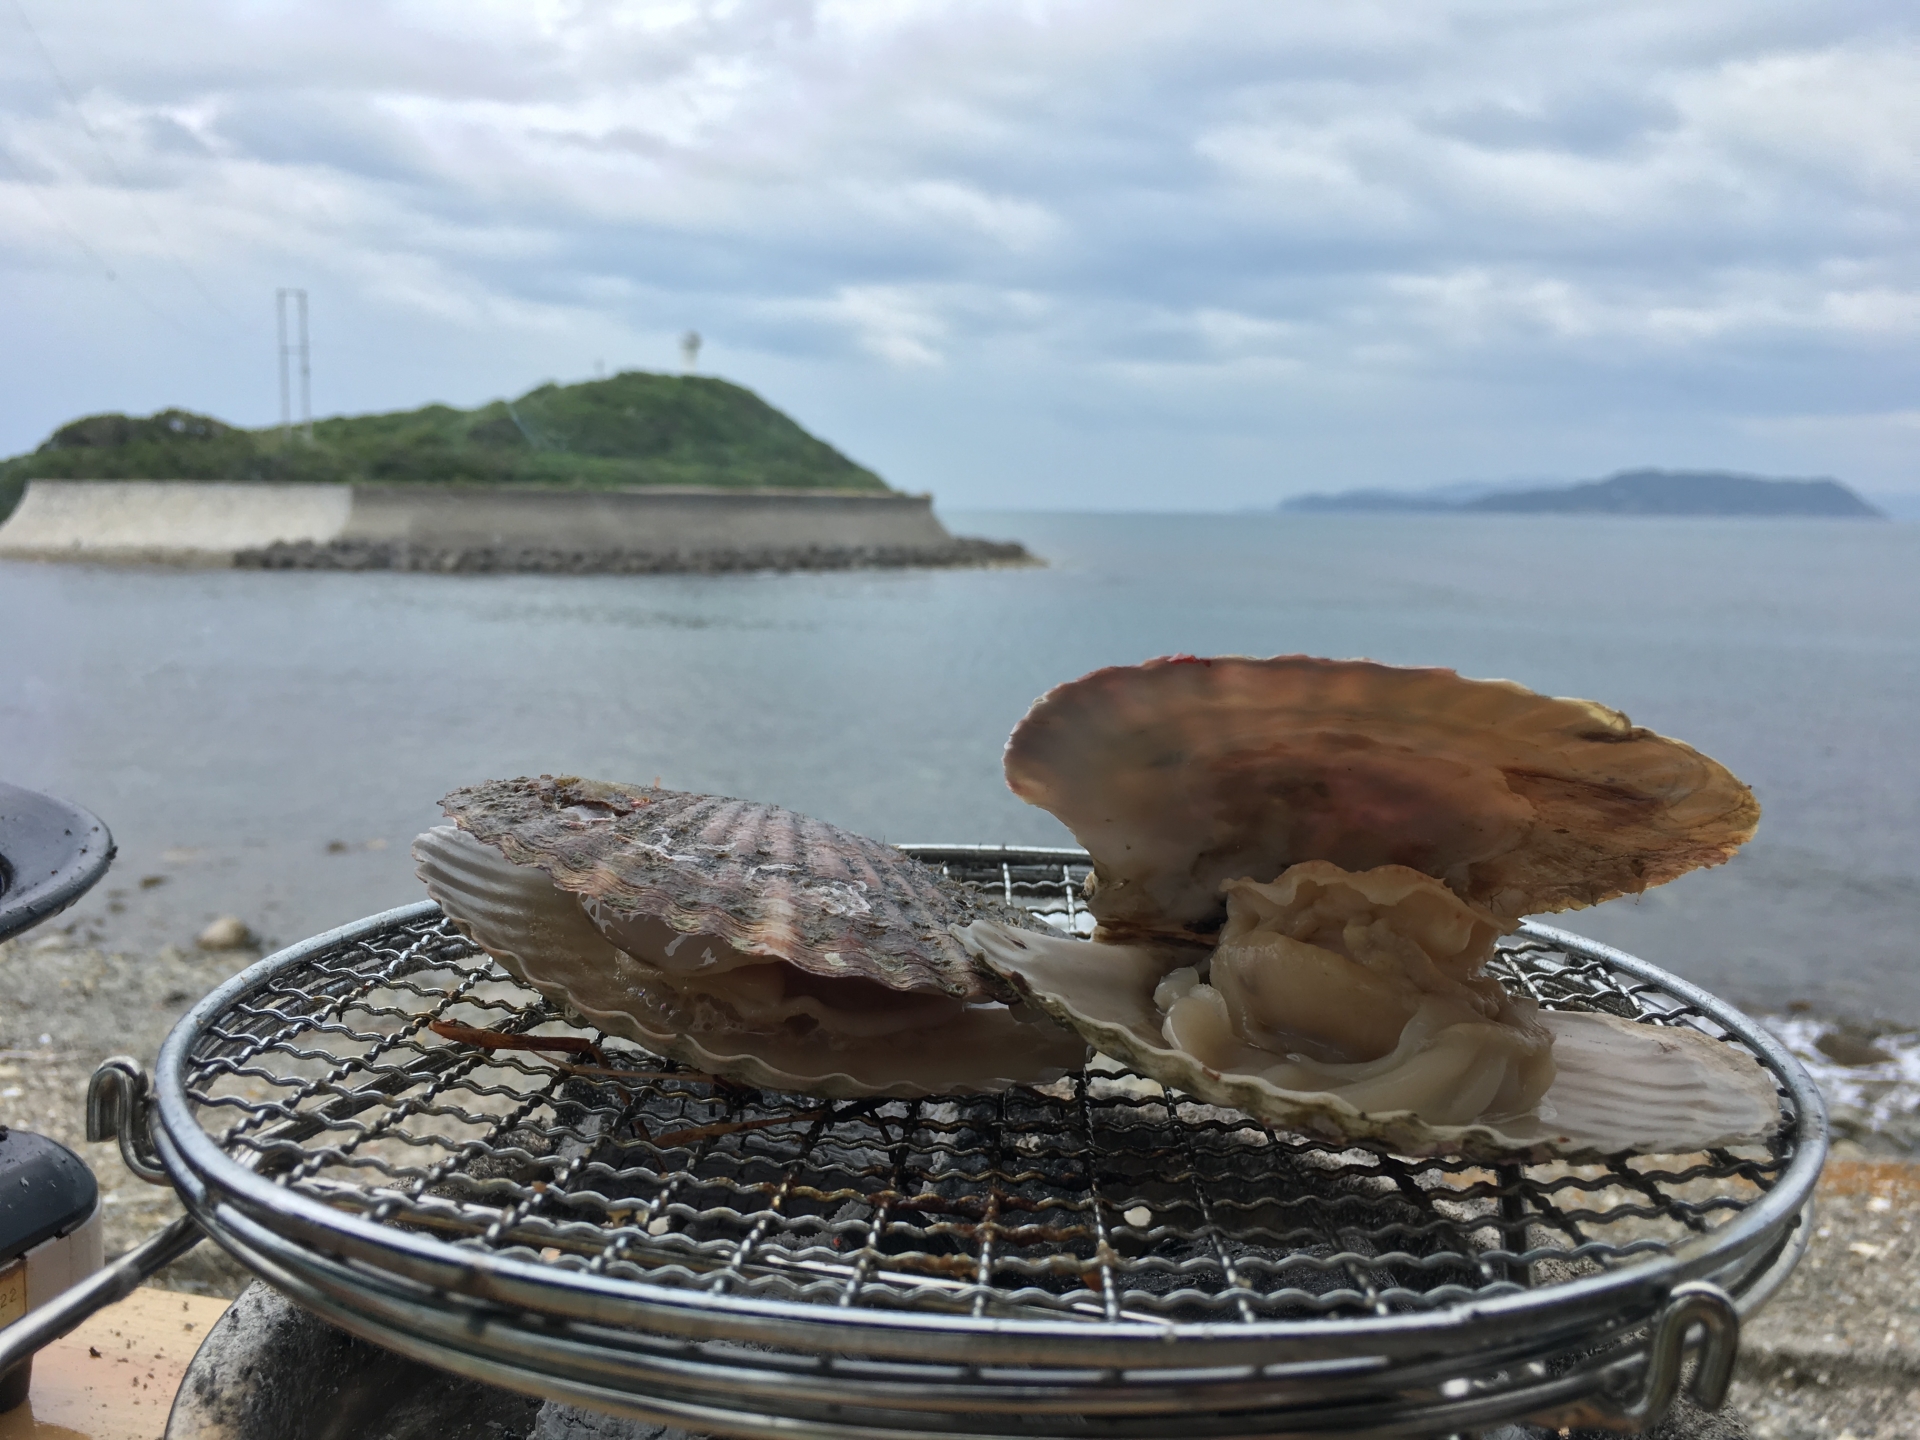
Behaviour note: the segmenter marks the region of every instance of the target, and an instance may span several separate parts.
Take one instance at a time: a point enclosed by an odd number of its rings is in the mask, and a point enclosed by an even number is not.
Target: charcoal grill
[[[1659,1419],[1684,1381],[1709,1409],[1725,1396],[1741,1317],[1766,1300],[1805,1248],[1812,1190],[1825,1154],[1825,1112],[1804,1071],[1761,1028],[1718,1000],[1641,960],[1533,923],[1503,942],[1494,965],[1506,983],[1553,1009],[1600,1009],[1654,1026],[1689,1026],[1751,1053],[1777,1080],[1786,1122],[1769,1145],[1578,1164],[1412,1160],[1278,1131],[1180,1097],[1106,1060],[1054,1085],[977,1097],[842,1102],[738,1088],[570,1023],[422,903],[369,918],[267,957],[205,998],[167,1038],[151,1092],[130,1064],[102,1067],[91,1102],[96,1133],[118,1132],[129,1165],[178,1189],[189,1215],[103,1275],[66,1324],[207,1234],[303,1307],[388,1349],[491,1384],[703,1433],[772,1437],[1442,1435],[1516,1421],[1632,1429]],[[1080,851],[914,845],[920,858],[1082,933]],[[473,1030],[574,1049],[476,1046]]]

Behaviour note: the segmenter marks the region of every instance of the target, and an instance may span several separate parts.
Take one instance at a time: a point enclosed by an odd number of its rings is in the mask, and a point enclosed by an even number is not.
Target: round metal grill
[[[1269,1130],[1234,1112],[1195,1103],[1105,1059],[1057,1084],[976,1097],[838,1102],[741,1088],[570,1023],[422,904],[359,923],[265,960],[204,1001],[171,1037],[159,1063],[157,1142],[188,1207],[216,1238],[297,1298],[366,1337],[482,1378],[697,1429],[743,1434],[1427,1434],[1529,1414],[1572,1422],[1666,1403],[1692,1322],[1731,1322],[1687,1286],[1709,1281],[1747,1309],[1779,1282],[1797,1254],[1795,1228],[1825,1148],[1818,1103],[1795,1064],[1750,1021],[1642,962],[1538,926],[1502,944],[1500,977],[1550,1008],[1603,1009],[1654,1025],[1689,1025],[1753,1052],[1779,1079],[1788,1122],[1770,1146],[1582,1164],[1411,1160]],[[1076,932],[1086,929],[1078,853],[921,846],[914,853]]]

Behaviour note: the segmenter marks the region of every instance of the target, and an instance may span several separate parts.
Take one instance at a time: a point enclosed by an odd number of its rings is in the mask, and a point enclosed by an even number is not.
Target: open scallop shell
[[[1237,1109],[1268,1123],[1334,1138],[1367,1141],[1404,1155],[1459,1154],[1481,1160],[1595,1157],[1629,1151],[1672,1154],[1763,1141],[1781,1121],[1778,1093],[1763,1067],[1739,1051],[1689,1028],[1655,1026],[1587,1012],[1542,1012],[1538,1019],[1553,1032],[1557,1077],[1529,1114],[1456,1126],[1431,1125],[1410,1112],[1364,1113],[1336,1093],[1281,1090],[1261,1076],[1217,1071],[1168,1046],[1153,995],[1171,960],[1163,946],[1106,944],[1006,928],[989,921],[973,924],[964,934],[970,950],[1028,1000],[1078,1031],[1088,1043],[1169,1087],[1205,1102]]]
[[[979,898],[893,849],[775,807],[662,791],[544,779],[493,783],[453,794],[447,807],[481,837],[444,825],[417,837],[413,852],[428,891],[459,927],[514,975],[583,1020],[704,1071],[771,1088],[837,1097],[988,1091],[1051,1080],[1084,1062],[1085,1043],[1036,1012],[996,1001],[952,930],[987,915],[1011,925],[1038,923]]]
[[[1749,790],[1716,762],[1590,701],[1544,697],[1511,682],[1465,680],[1453,672],[1286,655],[1271,659],[1178,657],[1101,670],[1048,692],[1012,732],[1004,762],[1010,788],[1061,819],[1093,856],[1089,903],[1106,939],[1206,939],[1224,920],[1221,883],[1240,876],[1274,877],[1298,861],[1324,859],[1353,872],[1393,863],[1420,870],[1504,920],[1597,903],[1724,860],[1754,832],[1759,810]]]

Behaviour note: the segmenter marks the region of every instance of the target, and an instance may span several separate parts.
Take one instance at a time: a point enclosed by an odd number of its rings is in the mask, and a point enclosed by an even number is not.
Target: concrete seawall
[[[953,539],[932,513],[930,496],[797,492],[737,492],[718,490],[563,491],[457,486],[354,486],[351,515],[339,540],[459,547],[517,545],[576,551],[615,550],[661,553],[818,546],[933,547]]]
[[[591,491],[520,487],[128,481],[33,481],[0,531],[0,557],[299,568],[372,568],[557,571],[776,568],[841,568],[848,565],[1002,563],[1024,557],[1018,547],[955,539],[932,513],[930,496],[843,492],[702,490],[674,488]]]
[[[207,482],[89,481],[31,481],[15,510],[0,529],[0,556],[37,558],[228,564],[238,551],[279,542],[325,542],[337,538],[351,522],[352,487],[334,484],[262,484]]]

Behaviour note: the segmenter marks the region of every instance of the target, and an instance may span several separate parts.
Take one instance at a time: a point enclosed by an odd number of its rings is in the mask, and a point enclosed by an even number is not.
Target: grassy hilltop
[[[11,510],[28,479],[159,479],[552,485],[579,488],[673,485],[887,491],[886,483],[741,386],[710,377],[633,372],[573,385],[545,384],[515,399],[463,410],[441,404],[388,414],[316,420],[311,441],[283,439],[278,427],[249,431],[188,411],[167,410],[145,418],[114,414],[85,417],[63,426],[35,451],[0,462],[0,519]]]

